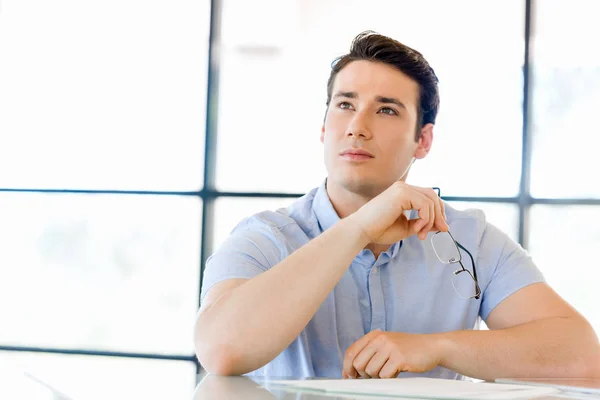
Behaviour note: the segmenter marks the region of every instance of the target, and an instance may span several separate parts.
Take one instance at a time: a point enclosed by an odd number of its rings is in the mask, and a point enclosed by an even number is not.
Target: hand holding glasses
[[[476,269],[474,260],[470,252],[454,239],[450,231],[444,232],[440,231],[435,233],[431,236],[431,240],[432,246],[437,257],[443,264],[459,264],[461,268],[453,272],[453,277],[452,282],[454,289],[461,298],[466,299],[479,299],[481,295],[481,291],[478,283]],[[469,256],[471,260],[473,270],[473,274],[463,266],[460,249],[466,252]],[[437,192],[440,197],[440,188],[434,188]]]

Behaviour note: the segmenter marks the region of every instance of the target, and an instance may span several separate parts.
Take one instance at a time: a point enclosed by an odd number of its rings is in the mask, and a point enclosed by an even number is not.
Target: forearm
[[[288,346],[306,326],[319,307],[335,286],[360,250],[369,243],[349,218],[343,220],[299,249],[268,271],[244,283],[216,301],[200,313],[197,323],[200,328],[197,333],[196,341],[206,349],[207,357],[223,357],[229,360],[221,372],[234,375],[247,373],[262,366],[270,361]]]
[[[483,331],[457,331],[439,334],[438,338],[443,342],[443,353],[441,365],[469,377],[487,380],[504,377],[597,377],[600,372],[600,348],[597,337],[590,325],[584,319],[573,317],[543,319],[506,329]]]

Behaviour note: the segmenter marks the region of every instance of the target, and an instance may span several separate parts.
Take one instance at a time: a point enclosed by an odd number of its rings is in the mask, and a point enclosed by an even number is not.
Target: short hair
[[[327,85],[327,108],[330,104],[335,78],[340,71],[352,61],[363,60],[385,63],[394,67],[415,81],[420,87],[418,102],[416,133],[416,141],[420,136],[421,128],[426,124],[435,122],[439,107],[439,100],[438,79],[434,71],[421,53],[389,37],[370,31],[365,31],[357,35],[352,42],[349,53],[335,59],[331,66],[331,71]]]

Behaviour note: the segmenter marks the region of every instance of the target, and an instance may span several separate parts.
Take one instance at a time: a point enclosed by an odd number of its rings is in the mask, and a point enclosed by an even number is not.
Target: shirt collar
[[[326,179],[317,190],[313,201],[312,208],[318,222],[321,233],[332,227],[336,223],[340,220],[340,219],[331,202],[327,193],[326,186]]]
[[[317,219],[321,233],[332,227],[336,223],[340,220],[340,218],[334,208],[327,193],[326,186],[326,180],[318,188],[313,201],[312,209]],[[402,240],[391,245],[386,252],[382,253],[382,257],[385,254],[391,258],[396,256],[402,245]],[[370,254],[372,258],[372,253],[367,250],[363,250],[357,255],[361,258],[367,257]]]

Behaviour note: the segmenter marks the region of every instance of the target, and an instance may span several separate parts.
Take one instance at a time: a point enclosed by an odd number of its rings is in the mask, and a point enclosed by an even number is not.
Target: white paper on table
[[[427,398],[432,399],[467,399],[496,400],[530,398],[549,395],[560,392],[556,389],[548,387],[535,387],[522,385],[489,383],[430,378],[401,378],[397,379],[352,379],[318,380],[277,380],[269,381],[269,385],[281,386],[293,390],[304,390],[322,392],[334,394],[372,395],[392,397]]]

